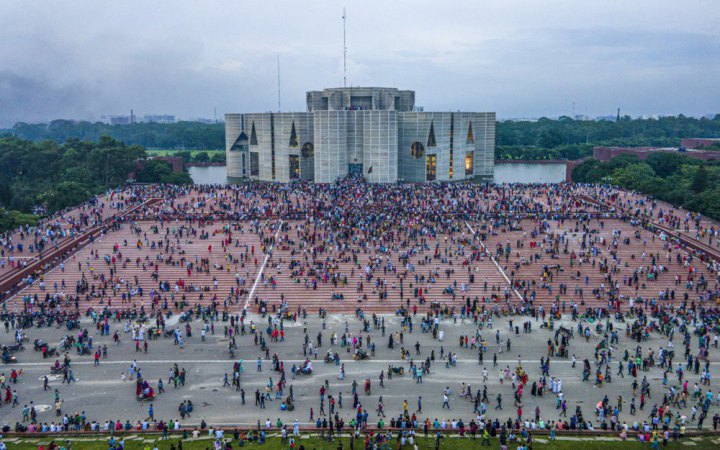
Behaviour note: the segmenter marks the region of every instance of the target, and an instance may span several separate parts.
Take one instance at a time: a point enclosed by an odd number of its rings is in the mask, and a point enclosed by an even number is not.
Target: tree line
[[[128,145],[139,145],[149,149],[174,149],[209,150],[225,148],[224,123],[210,124],[183,121],[171,124],[149,123],[138,123],[123,125],[112,125],[100,122],[94,122],[66,120],[53,120],[46,124],[31,124],[20,122],[4,132],[20,138],[35,141],[51,140],[62,144],[68,139],[79,139],[85,141],[99,142],[101,136],[109,136]]]
[[[564,116],[557,119],[540,118],[536,121],[498,121],[496,125],[496,159],[579,159],[590,155],[594,146],[656,146],[679,147],[681,139],[689,137],[720,137],[720,114],[710,118],[696,118],[680,115],[649,119],[633,119],[627,115],[613,120],[577,120]],[[65,120],[56,120],[46,124],[29,124],[20,122],[5,132],[17,137],[34,141],[51,140],[63,144],[69,137],[97,142],[104,134],[129,145],[136,144],[151,149],[200,150],[225,149],[224,123],[210,124],[195,122],[179,122],[171,124],[141,123],[122,125]]]
[[[620,186],[625,189],[638,191],[692,211],[696,211],[720,221],[720,162],[694,159],[681,153],[665,152],[657,152],[649,155],[643,162],[635,155],[620,155],[607,162],[589,159],[574,169],[572,173],[573,181],[579,183],[602,183]]]
[[[542,118],[533,122],[526,121],[518,122],[508,121],[498,122],[496,126],[496,159],[580,159],[591,155],[593,146],[646,146],[679,147],[682,139],[692,137],[720,137],[720,114],[710,118],[694,118],[681,115],[664,117],[656,119],[633,119],[628,116],[624,116],[615,121],[574,120],[568,117],[562,117],[556,120]]]
[[[138,145],[128,145],[107,136],[100,137],[97,142],[82,141],[76,138],[71,138],[60,144],[50,140],[36,142],[11,136],[0,138],[0,230],[5,230],[26,223],[32,223],[36,218],[33,213],[40,214],[51,213],[84,202],[93,196],[126,183],[131,172],[135,171],[136,181],[184,184],[193,183],[187,173],[172,173],[169,164],[158,160],[147,160],[142,170],[137,170],[136,161],[146,157],[145,149]]]

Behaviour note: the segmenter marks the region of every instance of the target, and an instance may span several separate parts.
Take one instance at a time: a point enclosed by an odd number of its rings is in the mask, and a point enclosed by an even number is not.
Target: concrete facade
[[[274,182],[287,182],[298,179],[323,183],[330,183],[349,174],[362,175],[368,182],[383,183],[402,181],[412,182],[473,180],[478,181],[491,181],[493,176],[495,131],[495,113],[439,112],[416,112],[414,103],[415,92],[390,88],[335,88],[307,92],[307,113],[275,113],[225,114],[228,178],[232,180],[249,179]]]
[[[470,179],[481,181],[492,180],[494,163],[495,121],[495,113],[410,112],[400,114],[399,137],[399,179],[405,181],[450,181]],[[432,161],[428,161],[428,156],[435,157],[435,177],[432,178],[433,171],[428,168]]]

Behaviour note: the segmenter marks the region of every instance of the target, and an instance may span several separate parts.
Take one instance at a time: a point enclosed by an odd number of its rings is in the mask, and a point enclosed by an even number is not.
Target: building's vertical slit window
[[[289,155],[289,173],[290,179],[300,179],[300,170],[299,155]]]
[[[253,176],[259,176],[259,156],[258,152],[250,152],[250,175]]]
[[[466,151],[465,162],[465,174],[466,176],[473,175],[474,167],[474,151],[468,151],[467,153]]]
[[[276,154],[275,149],[275,137],[274,120],[274,116],[271,112],[270,117],[270,122],[271,144],[271,179],[274,180],[276,179],[276,163],[275,158]]]
[[[466,144],[469,145],[474,145],[474,137],[473,133],[472,124],[473,123],[469,122]]]
[[[450,121],[449,144],[449,179],[453,179],[453,174],[454,152],[454,114],[450,114]]]
[[[434,181],[436,178],[436,155],[432,154],[426,156],[426,181]]]

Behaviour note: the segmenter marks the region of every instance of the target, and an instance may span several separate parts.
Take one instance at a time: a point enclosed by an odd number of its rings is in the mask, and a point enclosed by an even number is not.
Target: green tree
[[[681,166],[687,164],[700,164],[699,160],[687,156],[680,153],[672,152],[654,152],[647,157],[646,161],[655,171],[659,176],[664,178],[672,175],[678,172]]]
[[[634,164],[633,164],[617,169],[613,173],[613,182],[628,189],[635,190],[641,190],[646,191],[653,186],[655,179],[655,171],[647,164],[643,162]]]
[[[185,163],[188,163],[192,161],[192,152],[188,151],[182,151],[178,152],[175,152],[173,156],[179,157],[182,158]]]
[[[559,130],[555,128],[550,129],[546,129],[542,131],[539,138],[538,145],[542,147],[547,149],[557,147],[563,143],[563,137]]]
[[[210,158],[207,152],[202,151],[195,154],[194,159],[195,162],[204,163],[209,162]]]
[[[33,225],[38,221],[38,217],[32,214],[21,213],[17,211],[10,211],[0,208],[0,230],[4,231],[26,225]]]
[[[165,161],[153,159],[145,161],[141,170],[137,172],[136,176],[137,182],[153,183],[169,177],[171,173],[171,165]]]
[[[40,195],[39,199],[47,209],[52,211],[65,208],[79,204],[88,199],[91,195],[88,189],[80,183],[73,181],[62,181]]]
[[[696,193],[700,193],[706,190],[708,186],[708,175],[707,170],[704,164],[699,166],[693,178],[691,186],[692,191]]]
[[[14,211],[32,213],[36,206],[43,206],[51,213],[57,210],[83,202],[92,196],[125,183],[129,173],[135,170],[137,161],[144,159],[146,155],[143,147],[136,145],[127,145],[107,135],[98,135],[96,143],[68,137],[63,144],[50,140],[34,142],[11,136],[0,138],[0,207],[4,207],[10,214]],[[170,176],[168,172],[148,177],[147,182],[173,182],[192,183],[187,173]],[[55,121],[48,128],[53,132],[64,133],[68,129],[76,126],[75,122]],[[92,129],[89,125],[83,133],[92,134]]]

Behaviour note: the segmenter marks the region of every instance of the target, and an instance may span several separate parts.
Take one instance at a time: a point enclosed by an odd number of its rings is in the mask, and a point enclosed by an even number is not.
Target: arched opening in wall
[[[465,175],[468,176],[473,175],[474,171],[474,151],[468,151],[467,153],[466,151],[465,162]]]
[[[249,141],[247,135],[243,132],[242,131],[230,149],[230,151],[243,151],[248,149],[248,143]]]
[[[417,141],[412,144],[410,149],[410,153],[413,158],[418,159],[422,158],[424,155],[424,149],[423,144]]]
[[[300,179],[300,163],[298,155],[289,155],[289,179]]]
[[[304,158],[310,158],[314,156],[314,147],[312,143],[311,142],[307,142],[303,144],[301,151],[301,156]]]

